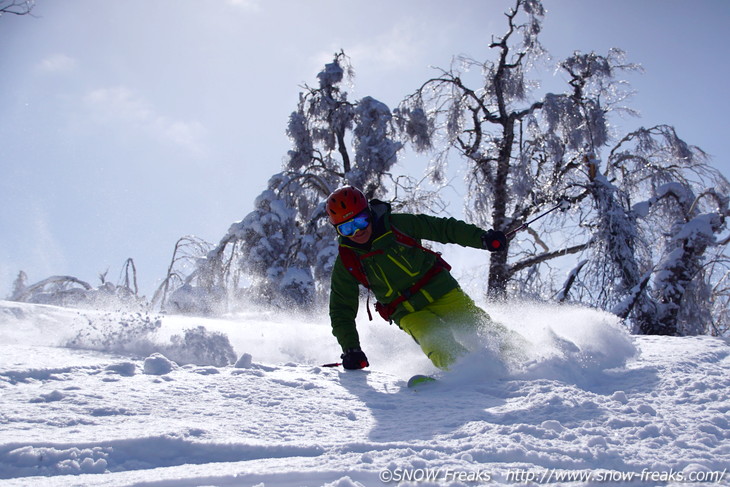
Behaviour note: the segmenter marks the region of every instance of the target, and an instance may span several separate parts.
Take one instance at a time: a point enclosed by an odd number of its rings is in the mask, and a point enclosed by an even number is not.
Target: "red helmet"
[[[333,192],[328,198],[326,204],[326,210],[330,221],[333,225],[337,225],[346,221],[358,215],[359,213],[368,208],[368,203],[363,193],[359,190],[351,186],[345,186]]]

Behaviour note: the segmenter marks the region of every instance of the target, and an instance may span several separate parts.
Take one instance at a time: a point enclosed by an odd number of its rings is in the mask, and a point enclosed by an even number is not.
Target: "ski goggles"
[[[370,223],[370,213],[366,210],[365,210],[353,218],[335,226],[338,233],[344,237],[350,237],[359,231],[365,229]]]

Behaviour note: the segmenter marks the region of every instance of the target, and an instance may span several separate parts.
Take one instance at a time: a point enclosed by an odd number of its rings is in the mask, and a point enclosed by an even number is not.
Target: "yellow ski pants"
[[[398,323],[401,329],[411,335],[435,366],[442,369],[447,369],[456,359],[469,351],[465,345],[474,342],[480,329],[491,324],[492,320],[486,312],[477,306],[471,298],[460,288],[456,288],[422,309],[403,316]]]

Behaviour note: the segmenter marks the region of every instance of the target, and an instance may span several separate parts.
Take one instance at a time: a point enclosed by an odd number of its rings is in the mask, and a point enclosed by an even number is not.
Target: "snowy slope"
[[[580,308],[530,305],[489,308],[495,318],[525,336],[519,361],[501,360],[485,349],[433,384],[413,391],[404,385],[412,373],[435,371],[409,338],[386,323],[361,323],[363,346],[372,362],[371,370],[350,372],[318,366],[337,359],[337,347],[324,318],[283,316],[258,311],[222,320],[85,311],[0,301],[0,485],[300,486],[405,485],[517,485],[529,481],[565,485],[683,485],[683,481],[713,480],[712,485],[730,485],[730,349],[724,341],[712,338],[629,337],[610,315]],[[225,334],[240,358],[237,366],[204,365],[227,345],[216,332]],[[210,332],[206,340],[187,343],[178,339],[187,330],[201,326]],[[175,365],[164,357],[196,357],[199,364]],[[189,348],[206,349],[195,355]]]

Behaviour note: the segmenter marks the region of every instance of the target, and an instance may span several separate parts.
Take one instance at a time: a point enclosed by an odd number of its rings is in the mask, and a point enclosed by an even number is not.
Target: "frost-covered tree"
[[[538,40],[544,10],[539,0],[516,0],[515,6],[506,13],[507,31],[489,44],[493,58],[482,62],[462,57],[407,97],[396,111],[402,135],[418,150],[435,152],[437,156],[429,174],[442,179],[446,164],[455,151],[466,164],[467,217],[483,226],[509,231],[560,200],[570,201],[571,211],[554,213],[510,242],[508,251],[491,254],[488,288],[491,295],[504,296],[510,292],[577,301],[613,310],[632,321],[638,331],[646,333],[694,333],[681,325],[681,316],[706,316],[723,288],[727,258],[716,246],[725,241],[728,181],[709,166],[703,152],[680,139],[670,125],[642,128],[621,137],[611,131],[610,118],[618,110],[632,111],[623,106],[631,93],[620,74],[640,67],[626,62],[624,52],[612,48],[606,55],[576,52],[557,65],[567,81],[565,92],[540,94],[539,85],[528,77],[536,63],[548,60]],[[704,194],[693,212],[670,208],[660,191],[673,183],[689,194]],[[658,203],[651,211],[639,212],[634,204],[651,200]]]
[[[430,170],[433,177],[442,178],[450,151],[456,151],[466,161],[468,193],[466,207],[468,218],[480,225],[507,231],[532,217],[547,203],[555,203],[561,198],[564,187],[562,178],[576,166],[565,162],[565,143],[555,133],[548,137],[537,119],[547,101],[531,97],[535,85],[526,77],[532,65],[546,55],[538,40],[544,9],[538,0],[518,0],[514,8],[507,12],[507,32],[489,45],[496,58],[481,62],[470,58],[458,57],[449,70],[441,70],[439,75],[427,81],[412,95],[406,98],[399,108],[405,135],[412,142],[416,150],[436,150],[439,154]],[[505,295],[509,280],[521,269],[534,264],[534,254],[523,255],[525,262],[514,262],[514,257],[522,251],[510,245],[506,252],[491,253],[488,287],[491,294]],[[542,259],[547,260],[547,255],[560,255],[577,251],[572,247],[546,251]],[[550,111],[557,117],[554,124],[568,127],[561,117],[568,109]],[[535,238],[534,243],[544,248],[544,241]],[[553,97],[553,101],[566,101],[565,97]],[[438,147],[440,141],[445,141],[445,147]]]
[[[589,251],[592,263],[587,269],[595,268],[599,271],[592,275],[595,281],[591,287],[595,290],[592,302],[605,306],[609,305],[616,295],[621,296],[629,292],[642,282],[642,269],[637,257],[638,231],[635,213],[627,210],[625,194],[603,175],[599,173],[592,176],[591,181],[587,186],[587,192],[592,200],[591,216],[584,220],[592,227],[591,238],[592,245]],[[588,162],[593,172],[593,165],[598,166],[598,161],[593,159]]]
[[[313,186],[318,195],[315,201],[320,202],[324,192],[345,182],[360,188],[370,197],[386,195],[385,182],[390,170],[397,161],[397,154],[403,145],[393,139],[392,116],[390,110],[386,105],[369,96],[353,102],[348,100],[348,94],[341,86],[353,78],[353,72],[348,59],[341,51],[317,76],[320,85],[316,88],[305,86],[306,91],[300,94],[300,100],[296,111],[291,114],[287,131],[293,146],[284,169],[304,180],[306,186]]]
[[[183,236],[176,242],[166,276],[154,294],[150,304],[152,308],[158,307],[163,311],[192,312],[201,312],[208,315],[211,311],[209,296],[220,296],[220,290],[223,286],[209,275],[210,265],[197,265],[200,259],[204,259],[210,250],[212,245],[195,236]]]

